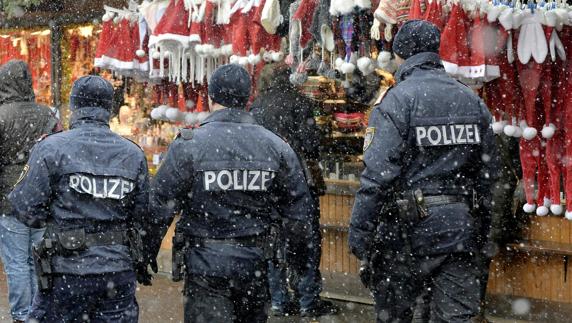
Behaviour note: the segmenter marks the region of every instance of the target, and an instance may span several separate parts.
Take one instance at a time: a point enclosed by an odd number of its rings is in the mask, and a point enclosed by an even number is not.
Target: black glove
[[[148,272],[148,266],[149,265],[142,263],[135,265],[135,270],[137,282],[143,285],[147,286],[151,286],[152,284],[151,282],[153,277],[152,277],[151,273]],[[154,261],[154,265],[152,262],[151,266],[154,272],[156,273],[157,265],[156,261]]]
[[[369,289],[371,285],[372,281],[372,271],[369,262],[361,260],[360,264],[359,275],[362,283],[365,287]]]

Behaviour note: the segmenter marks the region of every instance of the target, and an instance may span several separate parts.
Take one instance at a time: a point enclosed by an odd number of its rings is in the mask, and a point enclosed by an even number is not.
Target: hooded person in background
[[[294,301],[288,294],[286,279],[287,271],[285,266],[278,266],[274,263],[270,263],[269,272],[269,284],[272,302],[272,311],[275,316],[293,315],[299,311],[302,316],[318,316],[338,313],[338,309],[334,304],[328,301],[321,300],[319,295],[322,289],[322,282],[319,268],[321,253],[321,234],[319,224],[320,211],[319,206],[319,196],[325,194],[325,185],[319,165],[320,132],[314,120],[314,111],[319,109],[313,101],[305,96],[288,80],[291,74],[290,69],[285,63],[266,65],[261,75],[259,83],[259,95],[252,105],[251,110],[258,123],[284,139],[296,153],[301,162],[312,197],[312,210],[311,217],[312,237],[309,243],[308,255],[297,255],[309,260],[307,266],[300,268],[289,266],[292,276],[291,285],[294,292]]]
[[[42,135],[50,134],[57,128],[58,122],[48,107],[39,105],[34,102],[35,98],[32,86],[32,78],[26,63],[18,60],[13,60],[0,67],[0,237],[0,249],[4,270],[7,275],[9,300],[13,322],[24,322],[27,316],[36,290],[36,281],[31,253],[32,245],[38,242],[43,234],[43,230],[29,228],[12,215],[12,209],[6,196],[17,182],[20,175],[24,170],[31,148]]]
[[[500,165],[494,135],[490,126],[492,116],[483,102],[472,90],[448,76],[439,57],[440,33],[437,27],[428,21],[412,20],[405,23],[394,38],[393,49],[400,66],[395,76],[396,85],[388,91],[371,113],[364,143],[364,169],[352,213],[349,234],[349,248],[361,261],[360,275],[364,284],[373,291],[377,322],[411,322],[415,300],[425,290],[430,292],[430,322],[472,322],[479,313],[483,260],[482,252],[490,249],[492,193]]]
[[[139,309],[135,299],[136,279],[142,284],[150,284],[150,276],[144,263],[141,239],[138,233],[146,221],[148,201],[148,177],[147,164],[143,151],[134,143],[112,132],[108,126],[112,104],[113,88],[109,82],[98,76],[84,76],[75,81],[70,95],[70,130],[48,136],[36,144],[32,150],[24,173],[8,197],[16,217],[26,225],[34,228],[47,227],[42,241],[34,248],[34,259],[39,280],[40,291],[36,294],[29,317],[30,322],[75,322],[79,321],[110,322],[137,322]]]

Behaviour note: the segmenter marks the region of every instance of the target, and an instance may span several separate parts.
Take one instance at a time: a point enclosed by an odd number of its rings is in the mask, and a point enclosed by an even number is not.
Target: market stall
[[[165,0],[161,1],[145,1],[137,7],[119,9],[106,6],[94,60],[96,67],[109,71],[124,83],[125,107],[120,110],[114,128],[142,145],[147,154],[152,172],[158,164],[171,139],[179,127],[196,127],[208,114],[206,91],[210,74],[217,66],[230,62],[246,66],[255,83],[264,65],[283,60],[291,66],[293,73],[290,81],[319,103],[315,118],[323,133],[321,162],[328,189],[321,200],[323,239],[322,269],[327,293],[334,297],[370,302],[357,277],[358,263],[347,247],[348,224],[361,169],[361,153],[368,112],[379,95],[392,83],[390,74],[396,67],[390,52],[391,41],[398,27],[409,19],[426,19],[436,24],[442,32],[440,53],[447,72],[472,88],[482,96],[494,115],[493,131],[499,136],[519,143],[524,201],[513,214],[524,214],[528,222],[518,241],[503,248],[491,266],[490,294],[572,303],[567,279],[568,257],[572,252],[569,227],[572,216],[572,199],[564,198],[572,193],[572,177],[562,175],[568,172],[569,141],[567,128],[572,99],[569,94],[572,77],[572,25],[570,5],[566,1],[384,0],[371,2],[358,0],[232,1]],[[167,258],[170,241],[168,236],[163,247]],[[362,91],[359,96],[368,100],[355,99],[356,88]]]

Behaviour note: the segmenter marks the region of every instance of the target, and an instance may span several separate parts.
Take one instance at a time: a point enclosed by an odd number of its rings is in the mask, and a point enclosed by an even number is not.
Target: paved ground
[[[152,287],[140,287],[137,296],[141,310],[140,317],[140,322],[145,323],[168,322],[182,322],[182,298],[181,293],[182,285],[177,283],[173,283],[165,276],[156,276]],[[318,320],[304,320],[299,317],[279,318],[270,318],[269,323],[309,322],[332,323],[358,323],[373,322],[373,310],[372,306],[346,302],[335,302],[342,308],[342,312],[336,316],[323,317]],[[0,269],[0,322],[10,322],[9,312],[7,298],[7,287],[4,273]],[[507,320],[495,318],[490,318],[493,323],[522,322],[524,321]]]

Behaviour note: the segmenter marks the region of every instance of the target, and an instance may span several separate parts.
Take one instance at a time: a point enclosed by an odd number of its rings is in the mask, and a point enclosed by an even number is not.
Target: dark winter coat
[[[112,132],[108,125],[110,114],[108,110],[97,107],[82,107],[73,111],[70,123],[70,130],[49,136],[35,145],[31,153],[28,163],[29,168],[26,175],[10,194],[9,198],[19,219],[26,224],[33,227],[40,227],[49,224],[48,229],[56,233],[83,228],[89,234],[125,231],[129,226],[145,223],[148,209],[148,178],[147,163],[143,151],[134,143]],[[127,271],[133,268],[127,244],[93,246],[70,257],[55,257],[52,262],[54,272],[83,275]]]
[[[421,53],[411,57],[400,67],[396,75],[396,85],[389,90],[379,105],[372,111],[367,131],[364,155],[365,169],[361,177],[361,186],[357,193],[350,224],[349,242],[351,250],[361,259],[368,258],[372,241],[381,219],[389,218],[390,214],[382,213],[382,208],[393,209],[394,201],[401,194],[420,189],[425,196],[446,195],[464,196],[470,202],[474,190],[482,200],[479,214],[472,212],[468,203],[458,203],[429,207],[428,216],[413,227],[409,236],[414,254],[431,255],[474,251],[479,248],[477,240],[487,234],[490,226],[492,185],[496,179],[499,166],[495,140],[490,124],[492,117],[482,100],[469,88],[456,81],[447,75],[436,53]]]
[[[312,100],[302,95],[298,89],[289,82],[290,71],[286,65],[268,65],[263,71],[260,82],[260,93],[251,108],[252,113],[259,124],[281,137],[288,143],[300,158],[310,188],[319,195],[325,191],[325,186],[322,173],[318,165],[319,159],[320,131],[315,122],[313,114],[318,108]]]
[[[183,130],[170,146],[168,152],[151,185],[151,208],[154,218],[161,227],[155,234],[155,254],[167,228],[177,213],[183,212],[176,230],[191,240],[193,246],[186,258],[187,270],[193,273],[222,277],[235,277],[239,275],[252,275],[263,260],[261,249],[233,244],[202,244],[200,239],[223,239],[259,236],[266,240],[272,223],[282,223],[292,244],[305,248],[309,233],[311,197],[296,155],[284,141],[258,124],[250,113],[235,109],[224,109],[213,113],[195,130]]]
[[[0,214],[8,214],[11,209],[6,197],[16,183],[25,166],[31,148],[42,135],[51,133],[57,124],[57,120],[53,117],[49,108],[35,103],[35,98],[32,86],[32,78],[25,62],[13,60],[0,67]]]

